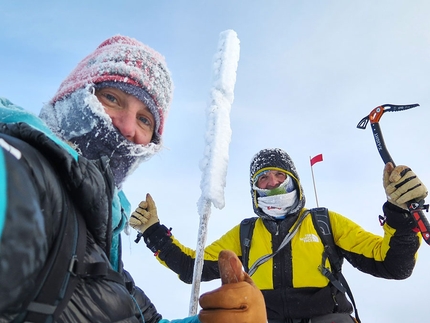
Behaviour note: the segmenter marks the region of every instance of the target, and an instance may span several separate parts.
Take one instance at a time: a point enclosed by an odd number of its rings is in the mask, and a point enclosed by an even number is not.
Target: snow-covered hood
[[[297,191],[297,202],[287,213],[288,216],[296,216],[304,206],[306,201],[300,181],[298,173],[292,160],[286,152],[278,148],[274,148],[272,149],[264,149],[259,152],[252,158],[250,166],[250,177],[251,193],[254,212],[263,219],[274,220],[274,218],[264,213],[261,208],[258,207],[257,194],[253,187],[254,181],[254,175],[260,171],[269,168],[278,168],[286,171],[291,177]]]
[[[78,156],[77,152],[64,142],[58,138],[42,120],[38,117],[30,112],[25,110],[19,106],[12,103],[12,102],[5,98],[0,97],[0,122],[7,123],[16,123],[23,122],[42,132],[48,136],[52,140],[67,151],[68,151],[76,160]]]

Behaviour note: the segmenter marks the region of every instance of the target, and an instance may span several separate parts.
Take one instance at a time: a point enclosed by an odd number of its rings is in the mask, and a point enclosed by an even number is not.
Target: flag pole
[[[310,155],[309,159],[310,157],[310,164],[312,176],[314,191],[316,200],[316,204],[318,208],[319,206],[318,200],[316,187],[315,182],[313,170],[312,159]]]

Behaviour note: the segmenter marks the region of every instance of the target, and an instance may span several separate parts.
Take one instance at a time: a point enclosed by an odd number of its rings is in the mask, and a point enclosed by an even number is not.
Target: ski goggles
[[[295,187],[294,182],[291,176],[285,171],[281,169],[275,169],[277,168],[273,169],[270,169],[264,170],[256,174],[253,181],[253,189],[257,192],[259,197],[271,196],[276,195],[283,194],[291,192],[295,190]],[[280,171],[285,174],[286,178],[278,187],[271,189],[262,189],[257,186],[258,180],[261,176],[266,174],[271,171]]]

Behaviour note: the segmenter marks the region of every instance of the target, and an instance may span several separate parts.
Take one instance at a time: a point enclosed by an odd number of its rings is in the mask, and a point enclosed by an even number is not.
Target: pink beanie
[[[93,85],[105,82],[104,84],[115,84],[115,82],[125,83],[126,88],[136,88],[141,89],[148,94],[150,98],[149,102],[145,102],[156,120],[155,135],[159,140],[163,132],[164,122],[167,115],[172,98],[173,84],[163,56],[148,46],[132,38],[120,35],[116,35],[102,42],[95,51],[82,60],[70,74],[61,84],[57,92],[50,103],[54,104],[78,89],[82,88],[89,84]],[[122,88],[119,83],[117,88]]]

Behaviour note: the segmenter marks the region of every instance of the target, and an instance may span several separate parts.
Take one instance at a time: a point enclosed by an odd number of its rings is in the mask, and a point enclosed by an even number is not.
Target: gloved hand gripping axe
[[[401,105],[384,104],[373,109],[368,116],[365,117],[358,123],[357,128],[361,129],[365,129],[370,120],[372,130],[377,148],[382,159],[385,164],[391,162],[395,167],[395,164],[387,149],[384,141],[379,123],[379,121],[384,112],[393,112],[402,111],[419,106],[419,104]],[[429,205],[424,205],[424,199],[419,201],[411,201],[407,203],[409,211],[415,220],[418,228],[420,231],[426,243],[430,245],[430,225],[422,210],[424,209],[428,212]]]

